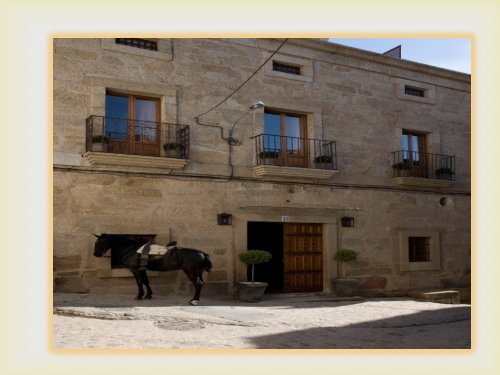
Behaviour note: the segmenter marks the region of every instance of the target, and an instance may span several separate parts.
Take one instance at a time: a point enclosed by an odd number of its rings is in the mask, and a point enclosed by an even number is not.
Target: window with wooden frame
[[[403,161],[407,162],[411,165],[413,177],[427,177],[426,154],[426,134],[403,129],[402,136],[402,141]]]
[[[269,152],[277,155],[281,165],[299,167],[303,167],[307,165],[307,121],[306,115],[283,112],[278,111],[266,110],[264,117],[264,152]]]
[[[160,99],[136,95],[119,93],[109,91],[106,93],[105,108],[105,134],[110,140],[110,147],[113,152],[117,153],[156,156],[160,155]]]

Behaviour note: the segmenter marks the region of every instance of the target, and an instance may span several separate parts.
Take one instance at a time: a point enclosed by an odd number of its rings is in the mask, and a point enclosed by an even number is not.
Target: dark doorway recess
[[[256,265],[255,268],[255,281],[267,282],[269,284],[266,290],[266,293],[272,292],[279,293],[284,291],[284,274],[283,251],[283,223],[275,222],[248,222],[247,233],[247,250],[265,250],[271,253],[273,256],[270,262]],[[251,280],[250,266],[247,271],[248,280]]]

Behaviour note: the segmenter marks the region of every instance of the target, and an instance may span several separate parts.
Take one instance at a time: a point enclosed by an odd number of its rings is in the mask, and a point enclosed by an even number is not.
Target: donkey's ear
[[[97,238],[100,238],[100,236],[96,234],[92,234]]]

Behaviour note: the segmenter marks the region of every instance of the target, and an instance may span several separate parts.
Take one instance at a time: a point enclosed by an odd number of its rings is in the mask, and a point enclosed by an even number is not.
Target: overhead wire
[[[211,108],[207,111],[197,116],[195,116],[195,118],[198,122],[198,118],[207,114],[217,108],[225,102],[235,94],[253,77],[257,74],[260,70],[283,46],[289,39],[290,38],[286,38],[274,52],[265,60],[263,64],[260,65],[251,76],[247,78],[244,82],[229,95],[225,98],[219,103]]]

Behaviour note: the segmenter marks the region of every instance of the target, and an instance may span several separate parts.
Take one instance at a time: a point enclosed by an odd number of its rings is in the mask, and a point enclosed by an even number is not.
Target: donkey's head
[[[97,239],[95,243],[93,256],[97,257],[101,257],[109,250],[111,246],[110,241],[110,237],[105,234],[99,235],[94,234],[94,235]]]

